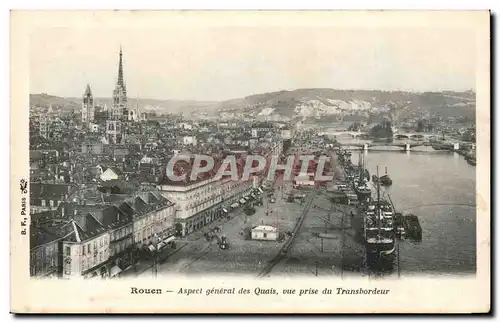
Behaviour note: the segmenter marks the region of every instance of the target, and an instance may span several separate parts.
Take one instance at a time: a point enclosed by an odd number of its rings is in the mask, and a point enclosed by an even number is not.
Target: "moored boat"
[[[392,180],[388,174],[387,169],[387,167],[385,167],[385,175],[381,176],[380,179],[380,184],[384,186],[388,186],[392,185]]]
[[[364,162],[363,154],[360,154],[359,165],[353,170],[353,174],[352,178],[353,188],[357,195],[359,200],[363,201],[371,196],[371,190],[367,183],[366,176],[369,176],[368,172],[365,167]]]
[[[361,213],[363,217],[363,235],[367,254],[371,256],[383,257],[392,254],[395,249],[395,233],[394,213],[392,205],[389,201],[385,200],[380,197],[380,182],[377,182],[377,199],[374,201],[370,201],[366,204],[364,204],[364,209]]]
[[[474,155],[470,154],[472,155],[467,155],[465,158],[466,161],[469,165],[476,166],[476,157],[474,153]]]
[[[422,239],[422,229],[419,220],[417,216],[412,214],[411,214],[404,216],[405,227],[406,227],[408,234],[409,237],[414,240],[421,241]]]
[[[366,183],[362,182],[355,181],[353,185],[355,191],[358,196],[358,197],[359,200],[363,200],[368,198],[371,197],[371,190]]]
[[[384,186],[388,186],[392,185],[392,179],[387,175],[382,175],[384,176],[380,177],[380,184]]]

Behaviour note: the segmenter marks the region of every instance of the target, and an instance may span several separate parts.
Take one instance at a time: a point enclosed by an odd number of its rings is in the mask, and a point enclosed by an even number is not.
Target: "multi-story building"
[[[100,203],[96,203],[81,194],[73,195],[72,201],[61,204],[57,210],[37,214],[31,224],[30,273],[32,277],[46,277],[57,276],[68,279],[89,278],[107,278],[116,276],[137,262],[140,248],[146,247],[150,248],[152,243],[159,248],[160,243],[166,244],[174,234],[175,207],[173,203],[162,196],[159,192],[146,189],[133,195],[101,195]]]
[[[273,127],[272,123],[266,122],[258,122],[254,124],[253,124],[251,128],[251,131],[252,137],[257,138],[261,137],[272,131],[274,127]]]
[[[81,147],[81,152],[84,154],[91,154],[98,155],[103,154],[104,151],[104,147],[103,143],[93,138],[87,138],[82,142]]]
[[[282,154],[283,150],[283,141],[280,139],[282,138],[274,138],[276,139],[271,142],[271,150],[274,156],[279,156]]]
[[[126,213],[133,214],[133,224],[134,244],[138,247],[146,246],[150,244],[156,245],[168,239],[174,235],[175,204],[158,193],[150,191],[137,193],[139,194],[133,198],[127,200],[118,207]]]
[[[293,135],[291,128],[287,127],[283,127],[282,129],[281,127],[281,135],[282,139],[291,139]]]
[[[106,278],[115,276],[134,263],[135,247],[133,237],[132,215],[113,204],[71,205],[63,205],[64,215],[68,222],[64,225],[70,227],[70,233],[63,238],[61,251],[62,257],[62,277],[71,279],[78,278],[91,278],[95,277]]]
[[[57,209],[60,203],[68,199],[68,198],[73,192],[76,188],[76,184],[60,183],[44,183],[30,182],[30,213],[36,213],[48,211],[53,211]]]
[[[108,144],[120,144],[124,143],[124,134],[122,122],[119,120],[106,120],[106,128],[105,132],[106,140]]]
[[[39,120],[39,132],[40,136],[47,139],[48,137],[49,139],[50,131],[50,122],[45,116],[41,116]]]
[[[177,233],[183,236],[201,228],[205,223],[207,217],[210,222],[219,217],[222,213],[215,210],[204,215],[204,211],[218,204],[222,201],[222,189],[220,183],[213,178],[204,180],[191,182],[177,182],[161,183],[159,187],[161,194],[176,204],[176,223],[178,223]]]
[[[110,239],[108,230],[101,224],[89,213],[85,214],[78,214],[66,224],[72,227],[72,233],[62,241],[62,258],[63,264],[62,273],[62,277],[68,279],[101,277],[103,278],[108,277],[108,269],[105,265],[109,258],[109,251]]]
[[[30,276],[37,278],[50,278],[59,276],[59,268],[60,264],[59,253],[59,246],[61,239],[61,237],[54,233],[34,225],[30,229]]]
[[[109,274],[110,278],[115,276],[132,265],[136,262],[135,245],[133,239],[133,215],[129,214],[118,208],[120,212],[115,212],[117,211],[108,207],[107,211],[119,215],[121,212],[127,216],[118,219],[109,225],[109,257],[108,262]],[[113,218],[112,213],[110,218]]]
[[[127,120],[128,121],[138,122],[144,119],[142,115],[138,105],[138,101],[136,101],[136,105],[135,108],[128,109],[128,113]]]
[[[227,212],[231,205],[249,194],[253,186],[253,180],[243,181],[234,181],[226,177],[217,180],[215,176],[208,176],[192,181],[188,180],[184,181],[171,181],[165,178],[160,181],[158,188],[163,196],[174,202],[176,206],[176,234],[184,236],[198,230],[219,218]]]
[[[93,123],[92,122],[89,126],[89,130],[94,133],[98,133],[100,130],[99,124]]]
[[[186,145],[191,145],[196,146],[197,144],[197,140],[196,136],[184,136],[183,139],[183,144]]]

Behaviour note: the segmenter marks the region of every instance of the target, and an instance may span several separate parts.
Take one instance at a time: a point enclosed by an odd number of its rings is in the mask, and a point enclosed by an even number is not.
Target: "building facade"
[[[136,262],[134,250],[135,245],[133,239],[133,223],[130,217],[127,216],[123,224],[117,225],[115,229],[109,231],[110,242],[109,249],[109,276],[114,277],[118,275]]]
[[[183,139],[183,144],[186,145],[191,145],[196,146],[197,144],[197,138],[194,136],[184,136]]]
[[[251,234],[252,240],[276,241],[278,237],[278,233],[276,228],[272,226],[262,225],[252,228]]]
[[[77,188],[75,184],[65,183],[46,183],[30,182],[30,213],[36,213],[56,210],[60,204],[68,198],[75,190]]]
[[[130,208],[134,211],[133,222],[134,243],[138,248],[152,244],[156,245],[174,235],[175,206],[172,202],[161,195],[153,192],[141,192],[132,200],[126,201],[127,206],[120,206],[121,209]]]
[[[95,109],[93,96],[89,85],[88,83],[84,93],[82,103],[82,109],[81,114],[82,124],[89,126],[94,120],[94,109]]]
[[[58,236],[45,231],[35,226],[31,228],[30,233],[31,236],[30,241],[30,276],[36,278],[51,278],[59,276],[60,257],[59,256],[59,247],[61,239]]]
[[[32,216],[33,221],[30,225],[30,276],[35,277],[60,277],[66,279],[112,278],[134,265],[139,260],[140,250],[153,244],[160,249],[159,243],[167,244],[174,235],[175,205],[155,190],[145,189],[130,195],[103,195],[98,203],[93,202],[92,198],[83,196],[75,197],[72,201],[61,204],[57,211],[40,213]]]
[[[62,278],[68,279],[89,278],[99,277],[104,278],[108,277],[108,270],[105,265],[109,257],[109,247],[110,241],[109,232],[104,230],[100,233],[91,232],[87,235],[85,231],[74,221],[68,223],[74,227],[72,238],[63,240],[62,247],[62,259],[63,263],[62,274]]]
[[[124,143],[124,134],[122,122],[119,120],[106,120],[106,130],[105,134],[107,143],[110,144],[120,144]]]
[[[47,118],[42,116],[39,120],[39,135],[44,138],[49,138],[50,130],[50,122]]]
[[[66,215],[71,232],[63,238],[61,251],[63,264],[61,277],[69,279],[82,278],[110,278],[131,266],[134,262],[135,246],[133,240],[133,215],[126,212],[114,204],[99,204],[91,205],[81,204],[73,207],[72,213]]]
[[[159,184],[158,188],[163,196],[175,203],[176,207],[176,214],[175,218],[177,235],[184,236],[198,230],[221,217],[229,210],[231,205],[250,194],[253,187],[253,179],[246,181],[233,181],[229,178],[216,179],[212,178],[194,182],[174,182],[166,184]]]

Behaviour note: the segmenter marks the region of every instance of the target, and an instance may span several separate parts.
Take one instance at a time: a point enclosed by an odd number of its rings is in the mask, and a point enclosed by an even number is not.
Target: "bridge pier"
[[[405,152],[407,152],[411,151],[411,145],[407,143],[406,142],[404,149]]]

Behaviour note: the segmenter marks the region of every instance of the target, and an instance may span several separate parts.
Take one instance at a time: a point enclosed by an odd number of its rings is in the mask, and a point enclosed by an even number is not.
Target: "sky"
[[[53,27],[38,30],[32,33],[30,43],[30,93],[44,93],[66,97],[81,97],[88,82],[95,97],[110,97],[117,78],[119,48],[123,48],[124,74],[129,97],[182,100],[226,100],[259,93],[306,88],[364,89],[426,91],[475,89],[475,33],[467,29],[422,27],[416,28],[353,28],[296,26],[240,27],[215,26],[202,28],[178,26],[174,29],[148,28],[131,28],[111,29]]]

